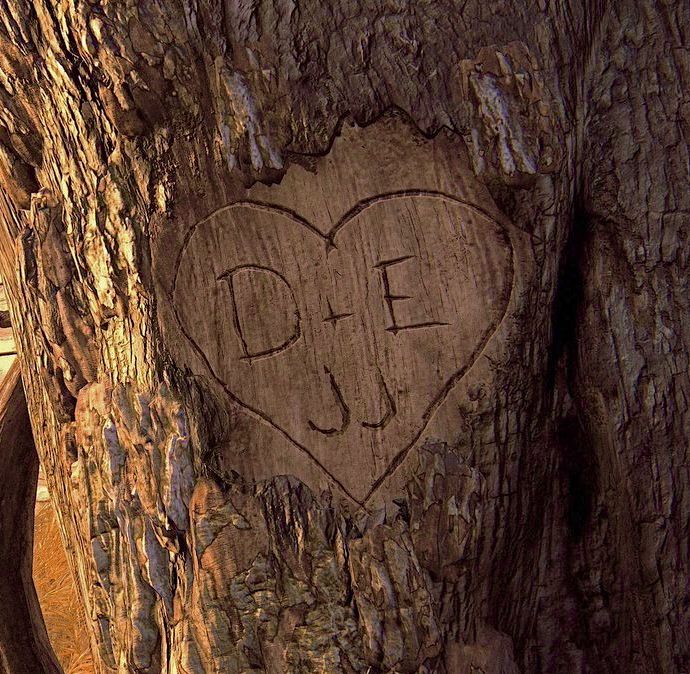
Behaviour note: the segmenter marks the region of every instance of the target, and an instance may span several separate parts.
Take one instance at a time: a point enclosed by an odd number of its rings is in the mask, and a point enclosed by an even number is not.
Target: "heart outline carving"
[[[477,205],[457,197],[433,190],[401,190],[378,195],[358,201],[325,233],[295,211],[287,208],[266,202],[247,200],[236,201],[217,210],[191,226],[186,233],[176,259],[174,274],[168,297],[176,323],[189,345],[204,364],[206,370],[222,388],[231,400],[260,422],[266,424],[297,448],[352,500],[364,506],[387,479],[404,461],[421,437],[438,409],[458,383],[473,366],[497,330],[507,314],[514,283],[515,253],[513,243],[505,225]],[[500,294],[504,298],[501,315],[495,320],[488,323],[463,365],[453,371],[421,415],[420,421],[412,439],[391,458],[383,472],[374,479],[364,498],[356,498],[342,481],[318,459],[307,445],[296,438],[259,407],[248,403],[232,390],[210,361],[208,356],[190,333],[179,311],[175,301],[178,279],[185,254],[195,233],[205,224],[224,213],[240,207],[244,207],[282,216],[305,228],[323,242],[327,253],[337,247],[336,238],[345,227],[372,206],[383,202],[410,197],[421,197],[446,201],[460,206],[493,224],[500,233],[508,251],[508,263]]]

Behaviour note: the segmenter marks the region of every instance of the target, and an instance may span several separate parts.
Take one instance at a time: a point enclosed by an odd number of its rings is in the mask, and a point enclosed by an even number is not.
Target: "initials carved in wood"
[[[309,222],[297,213],[270,204],[245,201],[226,206],[190,229],[180,252],[172,292],[173,306],[180,328],[209,371],[230,397],[258,420],[289,440],[358,502],[364,502],[416,443],[439,406],[477,358],[505,314],[512,285],[513,266],[511,242],[501,226],[476,206],[446,194],[429,191],[408,191],[377,196],[356,204],[333,224]]]

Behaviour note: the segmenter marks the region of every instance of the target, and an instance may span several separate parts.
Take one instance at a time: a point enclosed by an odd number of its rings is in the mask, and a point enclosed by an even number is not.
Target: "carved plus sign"
[[[338,321],[352,316],[352,313],[347,313],[335,314],[329,299],[327,302],[329,313],[323,320],[330,323],[335,327],[335,325]]]

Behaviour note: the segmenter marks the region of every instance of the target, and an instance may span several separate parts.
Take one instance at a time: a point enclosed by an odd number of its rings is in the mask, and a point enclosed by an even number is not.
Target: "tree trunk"
[[[7,279],[34,433],[79,585],[100,672],[427,672],[685,672],[690,666],[688,564],[688,345],[687,305],[689,14],[687,3],[637,2],[287,2],[145,1],[99,3],[4,0],[0,47],[1,271]]]

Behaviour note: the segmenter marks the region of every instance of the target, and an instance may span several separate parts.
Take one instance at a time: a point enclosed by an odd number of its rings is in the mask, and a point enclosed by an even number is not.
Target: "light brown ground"
[[[95,674],[83,616],[61,541],[56,516],[50,501],[36,503],[35,539],[34,544],[34,580],[51,642],[61,664],[66,674]]]

